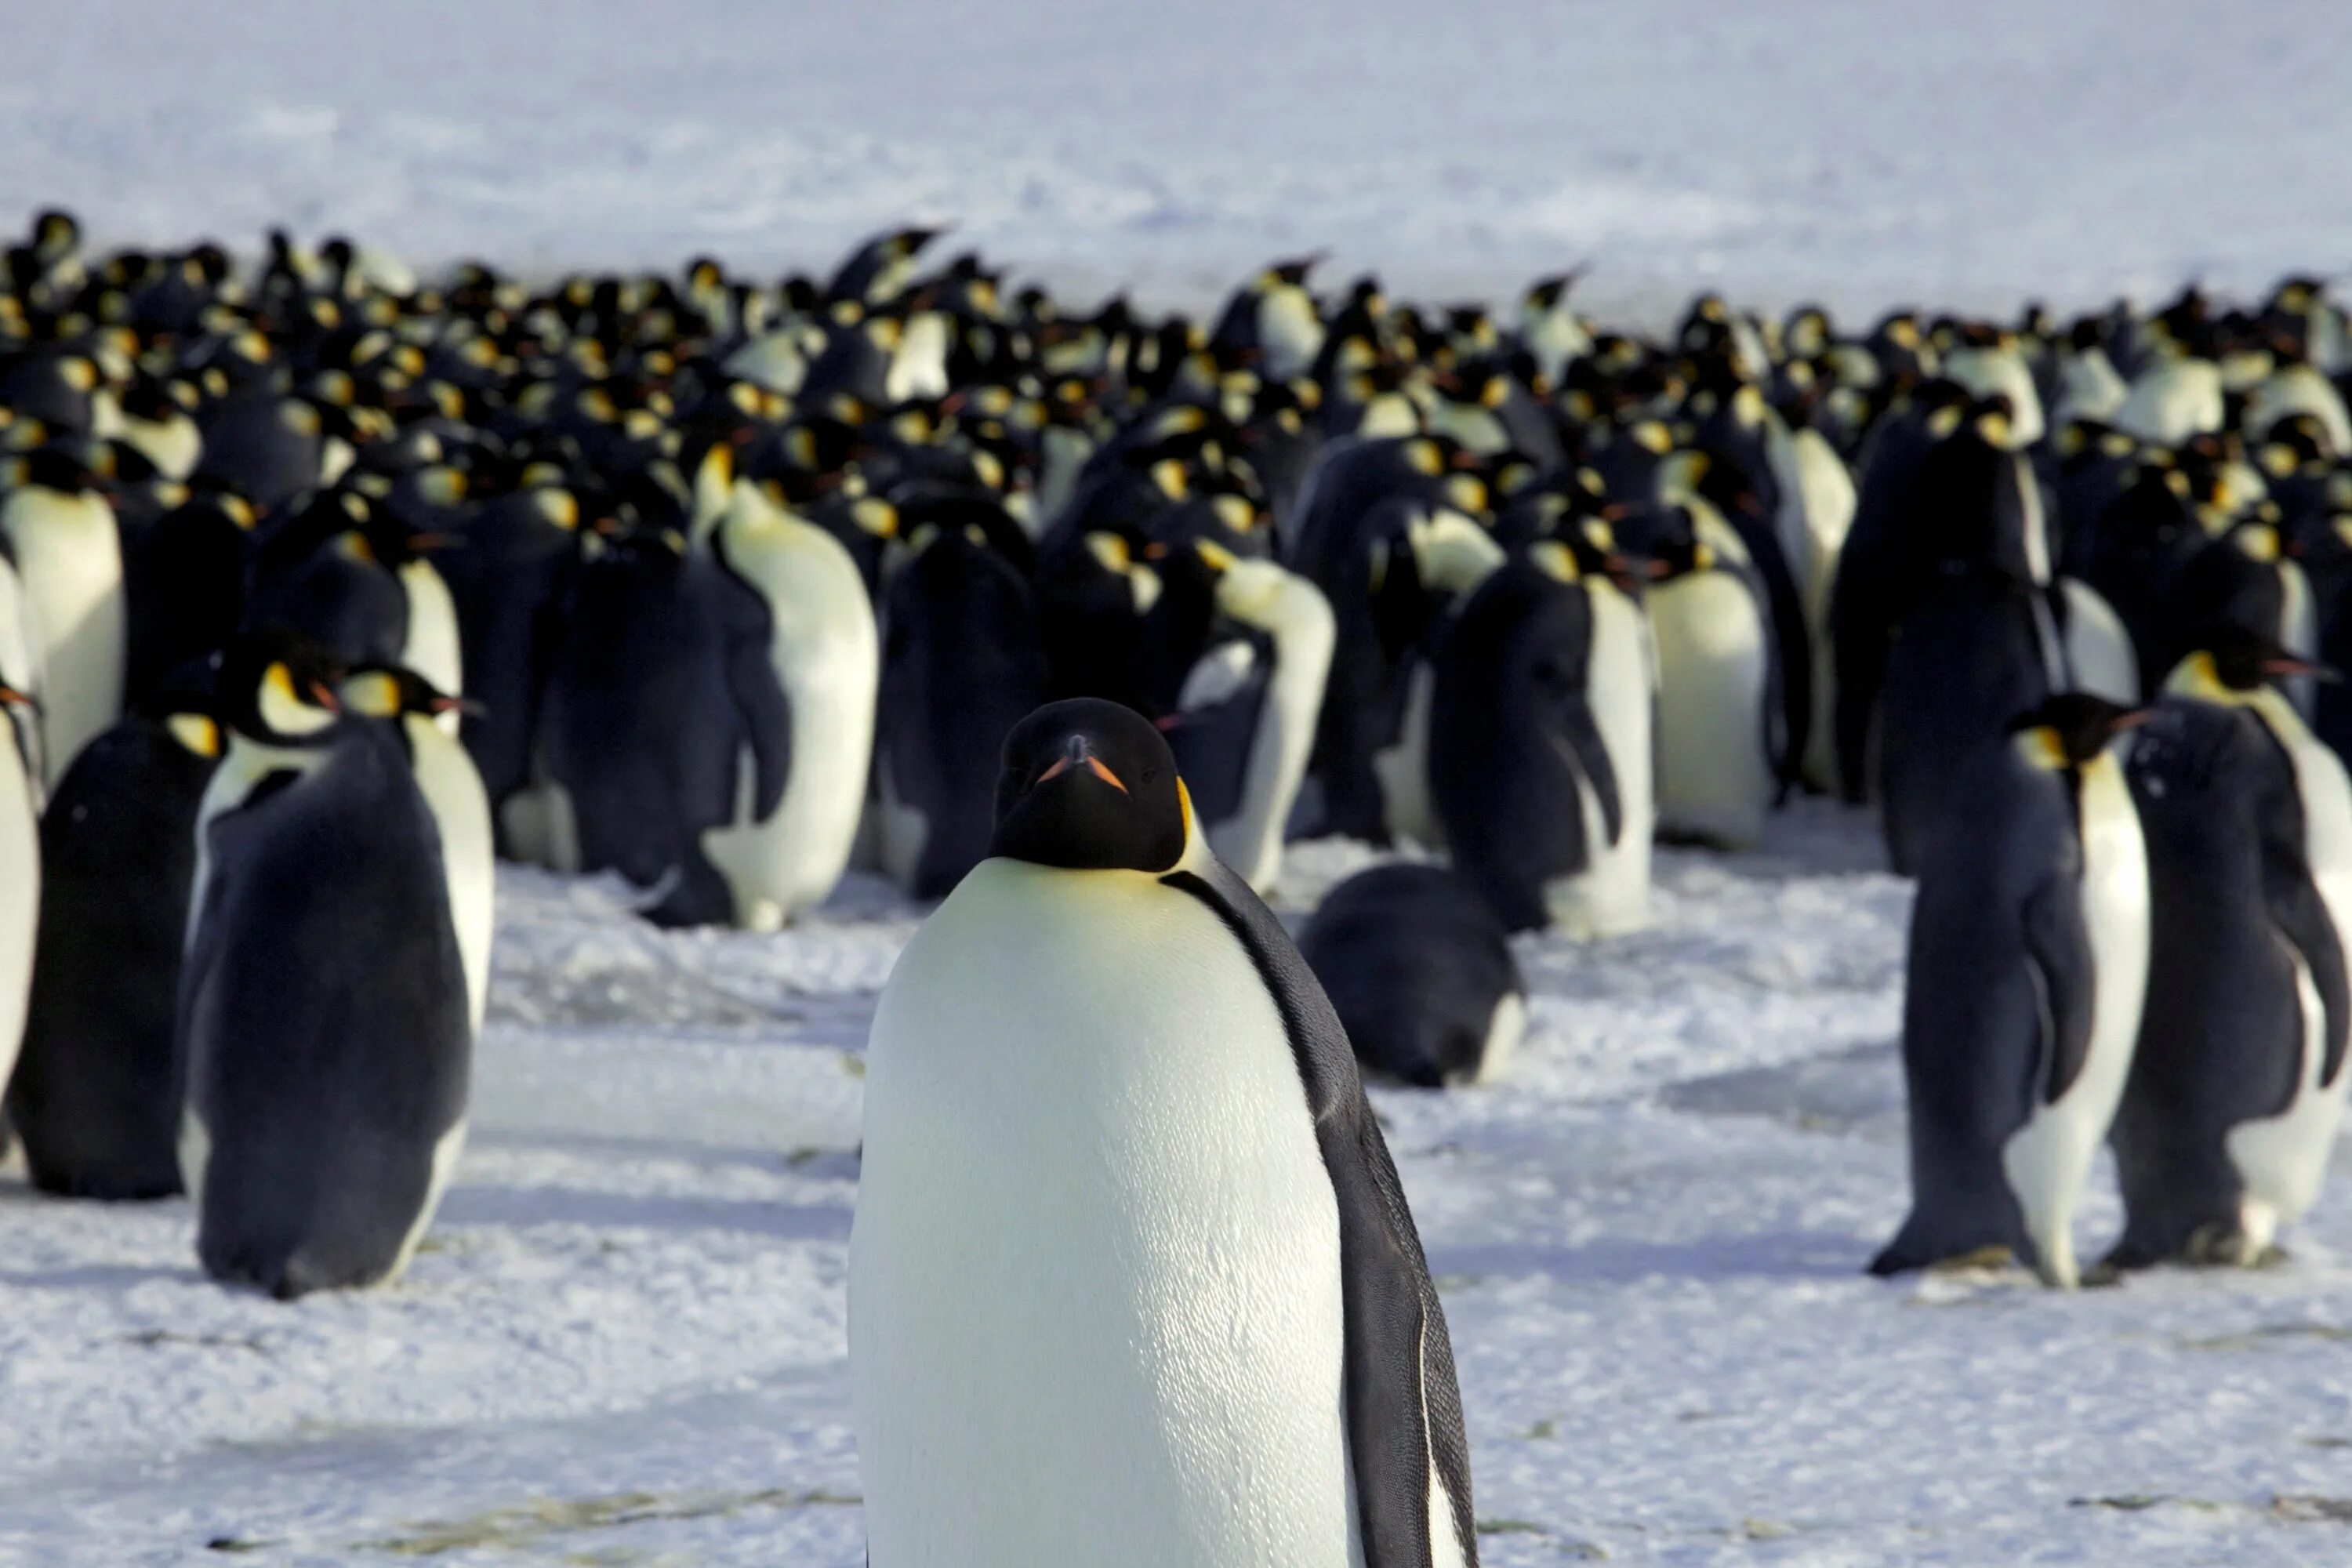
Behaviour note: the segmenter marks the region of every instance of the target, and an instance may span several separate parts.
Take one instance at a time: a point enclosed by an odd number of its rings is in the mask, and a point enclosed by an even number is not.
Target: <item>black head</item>
[[[2147,710],[2126,707],[2085,692],[2063,692],[2053,695],[2037,707],[2021,714],[2010,724],[2010,732],[2028,746],[2036,761],[2051,769],[2079,768],[2103,753],[2116,736],[2147,721]]]
[[[1192,814],[1170,748],[1162,734],[1142,716],[1115,702],[1076,698],[1040,708],[1014,727],[1004,742],[990,855],[1069,869],[1128,869],[1159,873],[1173,868],[1186,850]]]
[[[237,636],[221,657],[215,687],[215,714],[229,728],[259,742],[278,745],[316,744],[337,721],[340,705],[333,689],[343,672],[338,661],[321,647],[283,625],[273,625]]]
[[[2172,687],[2185,694],[2225,701],[2230,694],[2251,694],[2273,680],[2305,675],[2330,681],[2340,679],[2335,670],[2295,654],[2270,637],[2239,625],[2221,624],[2208,628],[2205,634],[2191,640],[2192,652],[2186,657],[2173,677]]]

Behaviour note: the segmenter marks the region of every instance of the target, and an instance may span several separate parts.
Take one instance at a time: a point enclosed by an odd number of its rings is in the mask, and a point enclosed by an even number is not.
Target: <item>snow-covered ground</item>
[[[2334,0],[2252,0],[2225,7],[2142,0],[1780,0],[1739,6],[1717,0],[1192,0],[1172,6],[1055,0],[971,6],[933,0],[711,0],[659,7],[604,0],[76,0],[46,5],[0,49],[0,214],[70,200],[101,239],[176,244],[205,232],[249,247],[268,224],[354,231],[429,261],[478,252],[520,268],[678,264],[701,249],[749,268],[826,265],[861,234],[913,218],[944,220],[1002,261],[1081,289],[1131,284],[1148,300],[1201,302],[1273,255],[1330,247],[1339,268],[1374,266],[1410,294],[1495,293],[1590,257],[1589,301],[1653,316],[1705,283],[1773,305],[1815,295],[1860,310],[1895,300],[2003,307],[2031,293],[2074,303],[2168,289],[2189,276],[2252,289],[2286,266],[2335,268],[2352,257],[2352,161],[2343,154],[2352,9]]]
[[[1664,854],[1656,930],[1595,947],[1528,940],[1534,1030],[1510,1083],[1468,1093],[1377,1095],[1447,1302],[1462,1367],[1487,1562],[1502,1568],[1582,1560],[1682,1563],[2335,1563],[2352,1559],[2352,1205],[2331,1195],[2278,1270],[2234,1277],[2168,1274],[2067,1298],[2007,1280],[1876,1282],[1860,1272],[1906,1204],[1897,1029],[1906,888],[1882,872],[1865,824],[1817,804],[1783,819],[1758,855]],[[492,1021],[480,1053],[475,1140],[426,1252],[394,1291],[282,1305],[212,1287],[194,1269],[186,1205],[99,1210],[0,1186],[0,1563],[179,1563],[233,1550],[259,1563],[775,1564],[857,1568],[863,1554],[842,1335],[864,1029],[874,995],[919,912],[862,880],[802,929],[776,937],[661,934],[631,921],[604,887],[506,878]],[[1288,879],[1298,904],[1365,859],[1353,846],[1298,846]],[[2116,1206],[2103,1182],[2086,1227],[2105,1237]]]

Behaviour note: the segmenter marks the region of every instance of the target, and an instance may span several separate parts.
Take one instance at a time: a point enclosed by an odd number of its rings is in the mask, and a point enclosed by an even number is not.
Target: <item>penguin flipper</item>
[[[2079,886],[2071,874],[2063,874],[2043,883],[2028,900],[2023,911],[2025,961],[2041,1005],[2041,1047],[2036,1059],[2035,1088],[2041,1104],[2056,1103],[2073,1085],[2089,1057],[2096,985],[2095,959],[2083,916]]]
[[[2279,932],[2296,952],[2322,1001],[2326,1026],[2320,1086],[2331,1089],[2343,1070],[2347,1055],[2347,1024],[2352,1024],[2352,995],[2347,995],[2347,975],[2340,935],[2303,859],[2300,843],[2290,847],[2274,842],[2265,844],[2263,876],[2265,904]]]
[[[1464,1568],[1475,1568],[1477,1558],[1466,1441],[1457,1377],[1444,1317],[1395,1167],[1366,1096],[1351,1047],[1336,1011],[1295,944],[1265,903],[1226,867],[1210,856],[1198,868],[1168,873],[1161,881],[1202,900],[1243,944],[1277,1006],[1292,1047],[1339,1211],[1345,1334],[1345,1407],[1365,1568],[1426,1568],[1440,1561],[1433,1545],[1450,1535]]]

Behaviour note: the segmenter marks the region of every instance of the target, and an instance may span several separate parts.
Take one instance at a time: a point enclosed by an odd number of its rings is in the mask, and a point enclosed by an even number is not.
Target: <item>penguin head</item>
[[[2147,710],[2129,708],[2082,691],[2053,694],[2038,706],[2016,717],[2010,728],[2015,747],[2030,764],[2045,771],[2078,770],[2102,755],[2115,738],[2147,721]]]
[[[1191,836],[1192,808],[1168,743],[1159,730],[1136,711],[1111,701],[1076,698],[1039,708],[1013,728],[1004,743],[990,855],[1066,869],[1124,869],[1162,874],[1182,860]]]
[[[2165,684],[2168,692],[2229,705],[2252,703],[2273,680],[2304,675],[2333,683],[2342,678],[2335,669],[2294,654],[2271,637],[2239,625],[2217,625],[2191,642],[2191,650],[2176,667]]]
[[[410,715],[430,718],[443,714],[472,710],[478,707],[439,689],[423,676],[411,669],[392,666],[362,666],[344,675],[335,689],[336,704],[341,711],[382,721]]]
[[[333,687],[343,672],[334,658],[317,644],[281,625],[238,636],[222,655],[216,684],[218,716],[233,731],[263,743],[282,746],[313,743],[338,722],[341,706]]]

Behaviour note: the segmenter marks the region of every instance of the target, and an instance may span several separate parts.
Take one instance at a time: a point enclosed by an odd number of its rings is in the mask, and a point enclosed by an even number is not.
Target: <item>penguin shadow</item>
[[[194,1274],[188,1267],[146,1267],[128,1265],[85,1265],[52,1269],[24,1272],[0,1271],[0,1291],[15,1289],[121,1292],[140,1285],[161,1280],[187,1284]]]
[[[739,1233],[779,1240],[846,1243],[851,1226],[850,1203],[796,1205],[758,1200],[590,1191],[566,1187],[460,1184],[448,1192],[436,1222],[436,1229],[473,1226],[514,1227],[544,1225],[573,1225],[603,1230],[637,1229],[674,1233]]]

